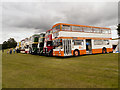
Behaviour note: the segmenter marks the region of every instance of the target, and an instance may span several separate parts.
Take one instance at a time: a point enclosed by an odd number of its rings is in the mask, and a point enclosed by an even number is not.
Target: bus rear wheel
[[[79,51],[77,50],[74,51],[74,56],[79,56]]]
[[[107,53],[106,52],[106,48],[103,48],[102,51],[103,54]]]

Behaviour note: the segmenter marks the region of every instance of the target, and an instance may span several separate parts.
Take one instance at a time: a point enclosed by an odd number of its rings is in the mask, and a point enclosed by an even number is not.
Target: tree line
[[[3,44],[0,44],[0,49],[3,49],[14,48],[17,46],[17,42],[13,39],[15,38],[11,38],[9,39],[7,40],[9,41],[4,41]]]

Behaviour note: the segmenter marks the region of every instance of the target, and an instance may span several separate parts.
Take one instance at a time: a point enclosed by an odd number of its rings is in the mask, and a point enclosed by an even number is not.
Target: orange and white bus
[[[53,56],[77,56],[87,54],[92,54],[103,53],[107,53],[112,52],[112,48],[111,39],[112,41],[111,34],[111,29],[109,28],[98,27],[92,26],[78,25],[74,24],[58,23],[54,25],[53,24],[52,31],[52,39],[54,48],[53,49]]]

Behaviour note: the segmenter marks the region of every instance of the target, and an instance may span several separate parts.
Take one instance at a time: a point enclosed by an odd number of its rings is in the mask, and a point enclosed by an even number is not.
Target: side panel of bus
[[[92,40],[92,44],[93,42],[92,47],[93,47],[92,50],[92,54],[101,53],[103,53],[103,49],[106,49],[106,53],[112,52],[112,47],[111,40],[107,40],[105,41],[108,41],[108,44],[104,44],[98,43],[97,45],[96,41],[103,41],[104,43],[105,40]]]
[[[77,50],[79,51],[79,55],[90,54],[104,53],[103,52],[103,48],[107,49],[106,50],[106,53],[112,52],[112,46],[110,41],[109,39],[109,44],[107,45],[95,45],[95,40],[93,39],[83,39],[83,45],[74,45],[73,40],[71,39],[63,39],[62,41],[63,45],[63,49],[56,49],[52,50],[55,51],[53,53],[54,55],[52,56],[74,56],[74,51]]]

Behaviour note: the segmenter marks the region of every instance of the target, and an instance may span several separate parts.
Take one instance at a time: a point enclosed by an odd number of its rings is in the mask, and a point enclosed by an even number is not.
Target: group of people
[[[7,54],[12,54],[12,52],[15,53],[16,51],[14,48],[13,51],[11,47],[7,52]]]

